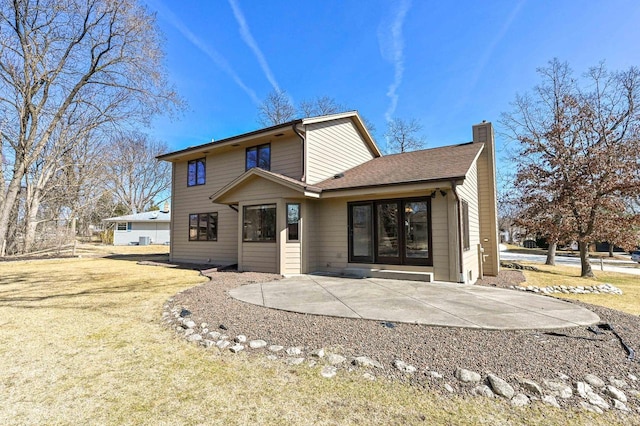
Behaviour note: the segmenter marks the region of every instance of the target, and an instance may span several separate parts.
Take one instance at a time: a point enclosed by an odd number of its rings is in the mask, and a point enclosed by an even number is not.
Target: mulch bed
[[[569,384],[584,380],[586,373],[594,374],[607,381],[610,376],[629,382],[629,389],[640,389],[640,383],[628,379],[629,373],[640,378],[640,362],[630,362],[620,342],[609,330],[597,335],[583,327],[552,330],[522,330],[510,331],[451,328],[398,323],[390,325],[376,321],[341,318],[287,312],[244,303],[230,297],[227,292],[237,286],[280,279],[277,275],[248,272],[244,273],[212,271],[206,274],[212,281],[176,294],[171,305],[188,309],[196,323],[206,322],[211,330],[221,331],[220,327],[225,327],[224,333],[232,337],[242,334],[250,339],[262,339],[272,344],[288,347],[302,347],[305,354],[319,348],[348,357],[367,356],[382,363],[385,370],[374,370],[373,374],[439,390],[448,382],[459,393],[468,394],[473,386],[456,381],[453,374],[457,367],[473,370],[484,376],[491,372],[508,381],[518,391],[526,393],[518,384],[518,378],[526,378],[541,383],[545,379],[556,379],[566,374]],[[603,322],[611,324],[628,345],[640,352],[640,321],[638,317],[611,309],[572,301],[597,313]],[[502,270],[498,277],[487,277],[476,284],[505,288],[526,281],[520,270]],[[408,376],[391,366],[397,358],[417,368],[417,373]],[[579,403],[577,397],[566,400],[558,399],[562,406],[575,406]],[[638,400],[631,398],[627,406],[639,408]],[[435,371],[445,376],[439,379],[431,377],[430,371]],[[264,355],[270,354],[264,349],[250,351]],[[279,352],[280,358],[286,358],[285,353]]]

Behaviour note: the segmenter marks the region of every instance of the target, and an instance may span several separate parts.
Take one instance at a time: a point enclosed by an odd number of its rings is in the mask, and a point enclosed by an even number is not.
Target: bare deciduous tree
[[[518,199],[513,186],[513,178],[504,172],[504,170],[497,170],[497,180],[498,184],[497,188],[498,204],[498,225],[500,232],[506,232],[508,235],[503,242],[510,243],[514,243],[517,238],[518,228],[516,221],[519,215]]]
[[[628,200],[635,199],[640,195],[640,175],[638,168],[640,157],[640,128],[637,107],[640,94],[640,71],[634,67],[622,72],[608,72],[602,64],[588,70],[581,85],[574,77],[568,65],[555,59],[547,66],[538,70],[542,80],[531,95],[517,96],[511,113],[504,114],[501,121],[515,141],[519,142],[517,153],[518,164],[515,184],[520,192],[524,215],[521,220],[529,229],[544,234],[550,243],[577,241],[580,249],[581,277],[593,277],[588,257],[588,247],[592,242],[613,240],[624,247],[631,247],[638,243],[636,231],[640,217],[628,208]]]
[[[68,206],[71,201],[71,195],[75,189],[74,184],[67,178],[69,171],[74,165],[71,161],[75,149],[84,141],[90,138],[92,126],[82,122],[71,123],[66,121],[64,125],[58,126],[50,137],[41,154],[29,167],[24,177],[25,205],[23,246],[21,251],[30,252],[34,244],[38,225],[43,222],[58,220],[62,206]],[[40,209],[44,202],[49,207],[44,215]],[[84,157],[79,161],[85,161]]]
[[[68,143],[68,139],[56,137],[56,133],[62,132],[68,122],[75,122],[80,118],[94,128],[126,122],[143,121],[176,105],[177,97],[169,90],[164,77],[163,54],[154,18],[134,0],[34,0],[33,1],[0,2],[0,138],[6,176],[0,194],[0,256],[7,242],[9,222],[27,173],[37,164],[43,171],[52,169],[47,163],[60,161],[58,156],[48,157],[47,152],[63,152],[57,145]]]
[[[260,124],[266,127],[287,122],[299,117],[310,117],[341,113],[350,110],[342,104],[338,103],[334,98],[327,96],[319,96],[313,99],[300,102],[299,107],[295,108],[286,92],[271,91],[258,107],[258,120]],[[365,126],[372,136],[376,133],[376,128],[374,124],[365,117],[361,116]]]
[[[306,117],[320,116],[325,115],[334,114],[346,111],[345,107],[337,103],[335,99],[328,96],[319,96],[311,100],[305,100],[301,102],[298,108],[301,116]]]
[[[135,214],[150,208],[157,197],[167,193],[170,188],[171,180],[171,172],[170,163],[156,160],[156,156],[169,151],[166,144],[149,140],[146,135],[135,133],[117,135],[109,145],[109,157],[107,168],[107,174],[105,178],[116,202],[127,206],[129,213]]]
[[[296,110],[286,92],[282,90],[280,91],[275,90],[270,92],[262,103],[258,107],[258,119],[260,124],[266,127],[275,125],[285,123],[294,119],[296,112]]]
[[[387,151],[392,152],[400,152],[400,153],[422,149],[426,144],[424,137],[419,134],[423,127],[417,119],[408,119],[394,118],[388,122],[387,129],[385,135],[387,142]]]

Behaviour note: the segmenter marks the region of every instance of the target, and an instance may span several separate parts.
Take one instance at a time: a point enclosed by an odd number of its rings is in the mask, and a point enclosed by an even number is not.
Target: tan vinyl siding
[[[304,228],[303,249],[305,253],[303,262],[306,261],[306,267],[303,273],[319,271],[320,269],[318,265],[317,254],[319,245],[317,242],[321,232],[319,220],[319,209],[322,208],[319,201],[311,201],[307,200],[304,205],[304,214],[303,218]]]
[[[348,170],[375,157],[353,123],[349,118],[342,119],[308,125],[306,131],[306,149],[307,153],[306,174],[306,183],[313,184],[322,181],[336,174]]]
[[[301,244],[298,242],[287,242],[285,245],[285,256],[284,271],[281,272],[284,274],[301,274]]]
[[[271,142],[271,171],[277,173],[296,179],[301,179],[302,175],[302,143],[300,138],[296,137],[283,140],[275,138],[273,142]]]
[[[243,258],[241,269],[243,271],[250,271],[272,273],[278,273],[277,252],[278,244],[275,242],[256,242],[250,243],[246,242],[242,244]]]
[[[174,262],[174,232],[176,224],[175,221],[174,206],[176,195],[176,175],[177,163],[171,163],[171,197],[171,201],[172,207],[170,211],[170,228],[169,232],[170,236],[170,249],[169,260]]]
[[[496,198],[495,188],[489,167],[490,161],[487,157],[489,151],[485,149],[478,159],[478,190],[480,217],[480,228],[483,234],[481,237],[482,244],[485,250],[486,260],[483,265],[485,275],[494,276],[498,273],[498,266],[499,260],[497,259],[498,249],[496,210],[496,206],[495,202]]]
[[[206,167],[206,185],[203,186],[207,188],[205,192],[207,201],[210,195],[217,191],[242,174],[245,170],[245,150],[239,147],[238,149],[210,155],[207,156]],[[184,186],[186,189],[186,174],[183,180],[185,182]],[[178,187],[180,184],[180,180],[177,180]]]
[[[232,264],[237,263],[237,236],[238,214],[226,205],[210,203],[209,196],[240,174],[244,171],[244,150],[242,151],[230,151],[214,156],[210,155],[206,159],[206,184],[197,186],[187,187],[187,161],[174,164],[174,185],[173,189],[171,254],[174,261],[184,261],[217,264]],[[209,212],[218,212],[218,230],[217,241],[188,241],[189,223],[189,213],[206,213]]]
[[[304,222],[305,206],[301,211],[300,241],[287,242],[286,209],[286,202],[297,202],[304,206],[300,200],[295,199],[301,194],[294,190],[264,179],[255,177],[238,188],[236,193],[242,201],[239,205],[239,215],[243,214],[245,206],[272,204],[276,206],[276,242],[246,242],[242,240],[243,230],[239,229],[237,235],[241,252],[239,263],[239,269],[243,271],[254,271],[287,274],[298,274],[302,272],[301,247],[304,236]]]
[[[273,200],[270,202],[275,203],[274,199],[279,199],[285,197],[293,197],[299,196],[303,195],[299,192],[263,178],[254,176],[235,189],[233,193],[233,198],[239,200],[243,200],[243,204],[246,205],[265,204],[267,200]]]
[[[473,126],[473,142],[484,143],[484,149],[478,159],[478,185],[480,220],[480,237],[484,251],[485,261],[483,265],[485,275],[496,276],[500,269],[499,262],[499,247],[497,213],[496,179],[495,172],[495,141],[493,127],[491,123],[483,122]]]
[[[208,197],[245,172],[245,146],[230,150],[216,151],[206,157],[206,183],[203,185],[187,187],[187,161],[174,163],[173,184],[171,258],[176,261],[207,262],[214,264],[232,264],[238,262],[238,218],[239,214],[226,205],[211,203]],[[271,171],[299,179],[302,174],[302,152],[300,138],[295,137],[271,142]],[[218,212],[218,241],[188,241],[188,218],[190,213],[205,213],[208,212]],[[242,196],[251,197],[266,198],[275,196],[280,197],[289,192],[286,188],[275,184],[253,189],[249,186],[239,189],[245,192]]]
[[[315,218],[317,228],[315,228],[314,237],[310,243],[310,251],[314,253],[316,267],[318,271],[334,272],[338,273],[347,267],[348,257],[348,224],[347,201],[342,199],[340,200],[323,200],[318,207]]]
[[[208,203],[193,203],[191,207],[176,208],[174,214],[173,235],[171,244],[172,260],[177,261],[185,261],[201,263],[208,263],[224,265],[237,263],[237,226],[238,214],[225,205]],[[217,241],[188,241],[189,228],[188,222],[190,213],[207,213],[210,212],[218,212],[218,222]]]
[[[469,234],[470,249],[463,251],[464,278],[467,283],[473,283],[478,279],[480,271],[479,266],[479,260],[478,245],[480,244],[478,206],[477,179],[477,166],[475,161],[467,175],[464,184],[458,187],[457,191],[460,198],[468,203],[469,209]]]
[[[449,191],[445,198],[439,193],[436,194],[436,198],[432,199],[431,205],[432,217],[432,250],[434,277],[435,280],[449,281],[451,279],[449,271],[449,232],[448,228],[449,224],[448,211],[448,199],[452,196]]]

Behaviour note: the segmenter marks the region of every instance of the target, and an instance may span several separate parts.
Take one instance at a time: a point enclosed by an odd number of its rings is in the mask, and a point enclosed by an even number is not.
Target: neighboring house
[[[161,211],[153,211],[104,219],[113,229],[114,233],[113,244],[118,245],[145,244],[168,244],[170,241],[170,213],[168,207]]]
[[[395,276],[418,279],[473,283],[483,274],[496,275],[499,269],[493,125],[484,122],[473,127],[473,142],[406,153],[383,156],[356,111],[302,119],[159,156],[161,160],[172,162],[172,193],[171,260],[176,261],[199,262],[218,264],[237,264],[240,271],[258,271],[285,274],[323,272],[367,276]]]

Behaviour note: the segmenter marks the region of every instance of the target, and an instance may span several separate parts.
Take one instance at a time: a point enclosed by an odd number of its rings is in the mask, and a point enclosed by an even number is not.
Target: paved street
[[[633,262],[613,259],[611,260],[604,260],[603,265],[604,271],[624,273],[635,275],[640,275],[640,265]],[[526,261],[544,263],[547,257],[543,255],[526,254],[507,252],[500,252],[500,256],[501,260],[514,261]],[[580,259],[577,257],[556,256],[556,264],[576,267],[580,267]],[[597,272],[597,271],[601,270],[601,264],[599,259],[591,259],[592,269]]]

